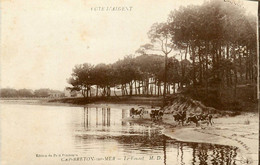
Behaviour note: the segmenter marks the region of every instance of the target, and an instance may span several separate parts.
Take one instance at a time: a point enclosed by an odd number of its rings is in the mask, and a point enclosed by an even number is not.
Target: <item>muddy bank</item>
[[[34,105],[53,106],[61,106],[80,107],[102,107],[106,108],[108,107],[112,108],[116,108],[119,106],[123,109],[129,109],[133,107],[137,109],[140,105],[146,108],[152,107],[149,105],[141,104],[127,103],[121,102],[123,103],[115,103],[100,101],[101,102],[96,102],[85,104],[73,104],[68,102],[66,103],[61,102],[57,101],[53,101],[48,99],[7,99],[3,100],[0,100],[0,104],[19,104]]]
[[[250,164],[258,164],[258,131],[259,129],[258,114],[254,113],[244,113],[237,116],[232,117],[228,116],[217,117],[213,119],[214,123],[213,126],[209,126],[205,123],[201,123],[197,128],[194,124],[180,126],[174,121],[171,114],[167,114],[163,116],[162,122],[153,122],[149,119],[149,115],[144,115],[143,119],[137,117],[133,119],[130,118],[125,119],[130,122],[137,123],[142,125],[146,125],[158,127],[162,129],[162,133],[167,136],[171,138],[175,139],[179,141],[190,142],[207,143],[225,145],[233,146],[238,147],[239,151],[243,154],[243,160],[240,159],[241,163]]]
[[[162,106],[163,101],[162,98],[163,97],[150,97],[132,96],[122,96],[118,97],[113,96],[109,97],[100,97],[82,98],[71,98],[53,99],[49,100],[49,102],[66,103],[80,105],[84,105],[93,103],[97,104],[100,103],[104,103],[121,104],[138,104],[147,105],[158,106]]]
[[[40,104],[50,104],[63,105],[67,104],[74,105],[78,105],[82,106],[90,104],[126,104],[139,105],[139,104],[143,105],[158,106],[162,106],[163,101],[161,97],[154,97],[130,96],[118,97],[113,96],[109,97],[101,97],[81,98],[33,98],[1,98],[0,101],[3,102],[18,103],[22,103],[35,104],[33,103]]]

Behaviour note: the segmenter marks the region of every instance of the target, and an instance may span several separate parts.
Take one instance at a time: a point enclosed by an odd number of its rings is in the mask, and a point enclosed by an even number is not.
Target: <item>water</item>
[[[243,164],[239,161],[240,155],[236,147],[195,143],[185,143],[174,140],[162,135],[160,130],[156,128],[132,124],[121,119],[129,117],[129,110],[120,108],[119,104],[118,108],[98,107],[91,108],[75,107],[48,106],[32,105],[8,104],[1,104],[1,136],[2,146],[1,148],[2,164],[11,165],[30,165],[81,164],[129,164],[140,165],[151,164],[162,165],[186,165],[223,164],[231,164],[229,165]]]

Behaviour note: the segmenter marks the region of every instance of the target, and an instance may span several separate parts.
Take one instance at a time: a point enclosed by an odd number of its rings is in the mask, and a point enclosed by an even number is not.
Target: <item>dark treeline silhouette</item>
[[[50,96],[50,93],[62,93],[61,91],[48,89],[49,88],[44,88],[35,90],[29,89],[18,89],[18,90],[10,88],[4,88],[0,89],[0,97],[46,97]]]
[[[210,0],[199,6],[193,5],[182,7],[170,13],[166,22],[153,24],[148,35],[152,42],[142,45],[136,52],[139,56],[130,55],[112,64],[99,64],[95,66],[87,63],[76,65],[71,76],[67,82],[73,86],[68,89],[81,91],[84,97],[89,97],[91,94],[90,90],[94,85],[97,97],[100,90],[102,96],[110,96],[112,91],[116,95],[116,90],[121,88],[121,95],[149,95],[164,96],[167,94],[175,93],[177,87],[181,91],[186,91],[192,96],[213,100],[217,103],[228,92],[228,96],[233,102],[237,102],[238,93],[238,89],[243,86],[248,86],[253,87],[255,91],[257,78],[256,32],[257,18],[247,13],[243,8],[217,0]],[[253,92],[251,99],[256,99],[256,92]],[[173,56],[169,57],[170,53]]]
[[[95,66],[86,63],[84,64],[76,65],[73,71],[72,77],[68,81],[73,87],[69,89],[76,90],[81,90],[84,97],[90,97],[90,90],[91,86],[96,86],[96,96],[100,95],[98,92],[101,91],[102,96],[110,96],[112,91],[114,95],[117,95],[115,91],[121,89],[121,96],[130,95],[162,95],[162,91],[161,87],[163,82],[164,60],[163,56],[155,55],[143,55],[136,57],[131,56],[127,56],[122,60],[120,60],[113,64],[105,65],[107,64],[99,64]],[[167,85],[171,84],[170,80]],[[172,62],[175,61],[171,57]],[[114,90],[110,89],[114,88]]]

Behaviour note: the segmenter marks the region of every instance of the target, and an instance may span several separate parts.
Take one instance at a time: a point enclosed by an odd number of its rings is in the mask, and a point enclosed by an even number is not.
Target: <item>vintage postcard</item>
[[[254,0],[90,0],[1,0],[0,71],[0,165],[216,165],[223,164],[230,165],[259,164],[259,113],[258,109],[259,91],[259,2]]]

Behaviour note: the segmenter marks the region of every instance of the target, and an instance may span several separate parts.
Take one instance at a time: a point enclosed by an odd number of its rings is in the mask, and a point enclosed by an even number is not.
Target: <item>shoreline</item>
[[[154,97],[136,96],[133,96],[129,97],[115,97],[105,98],[101,97],[95,98],[96,97],[90,98],[61,98],[57,99],[53,98],[0,98],[0,102],[7,103],[20,103],[25,104],[23,103],[29,104],[46,105],[50,105],[61,106],[59,105],[66,106],[73,106],[78,107],[87,106],[95,104],[113,104],[128,105],[135,106],[139,105],[146,106],[162,106],[162,98],[158,97]]]
[[[165,115],[162,122],[158,122],[156,123],[151,121],[148,116],[145,116],[143,120],[138,117],[133,119],[131,118],[127,118],[126,121],[138,124],[160,128],[163,134],[168,137],[174,139],[178,141],[186,142],[203,143],[217,145],[233,146],[238,148],[239,152],[241,152],[243,156],[241,161],[246,164],[257,164],[258,162],[258,114],[250,113],[244,113],[234,117],[228,117],[228,116],[216,118],[215,117],[213,126],[207,126],[207,124],[201,124],[197,128],[194,124],[183,126],[177,126],[170,118],[173,116],[169,115]],[[250,123],[245,125],[244,121],[249,118]]]
[[[21,100],[17,99],[1,100],[0,98],[0,105],[1,103],[8,104],[15,104],[30,105],[34,105],[51,106],[60,106],[77,107],[96,107],[97,105],[101,107],[109,107],[107,106],[114,108],[114,107],[118,107],[119,104],[121,107],[131,109],[129,108],[133,107],[137,108],[140,105],[146,108],[152,107],[146,104],[139,104],[129,103],[113,102],[109,102],[101,101],[85,104],[75,104],[71,103],[53,102],[48,101],[50,100],[44,99],[23,99]]]
[[[145,125],[160,128],[165,136],[184,142],[204,143],[224,145],[233,146],[237,147],[244,157],[242,161],[247,164],[257,164],[258,160],[258,149],[259,137],[258,133],[259,127],[259,118],[257,113],[249,112],[244,112],[240,115],[231,117],[229,116],[214,118],[213,122],[214,122],[213,126],[207,126],[206,124],[202,124],[196,128],[194,124],[183,126],[177,126],[175,122],[173,121],[172,114],[164,114],[162,122],[154,122],[150,120],[149,114],[145,114],[143,119],[138,117],[133,119],[134,118],[127,118],[123,120],[141,125]],[[61,106],[82,107],[87,106],[92,107],[96,107],[97,105],[107,107],[118,107],[119,104],[123,108],[137,107],[137,104],[110,103],[100,102],[92,103],[85,105],[80,105],[67,103],[53,102],[48,102],[48,100],[0,100],[0,103],[13,104],[19,104],[53,106]],[[152,106],[140,104],[148,108]]]

